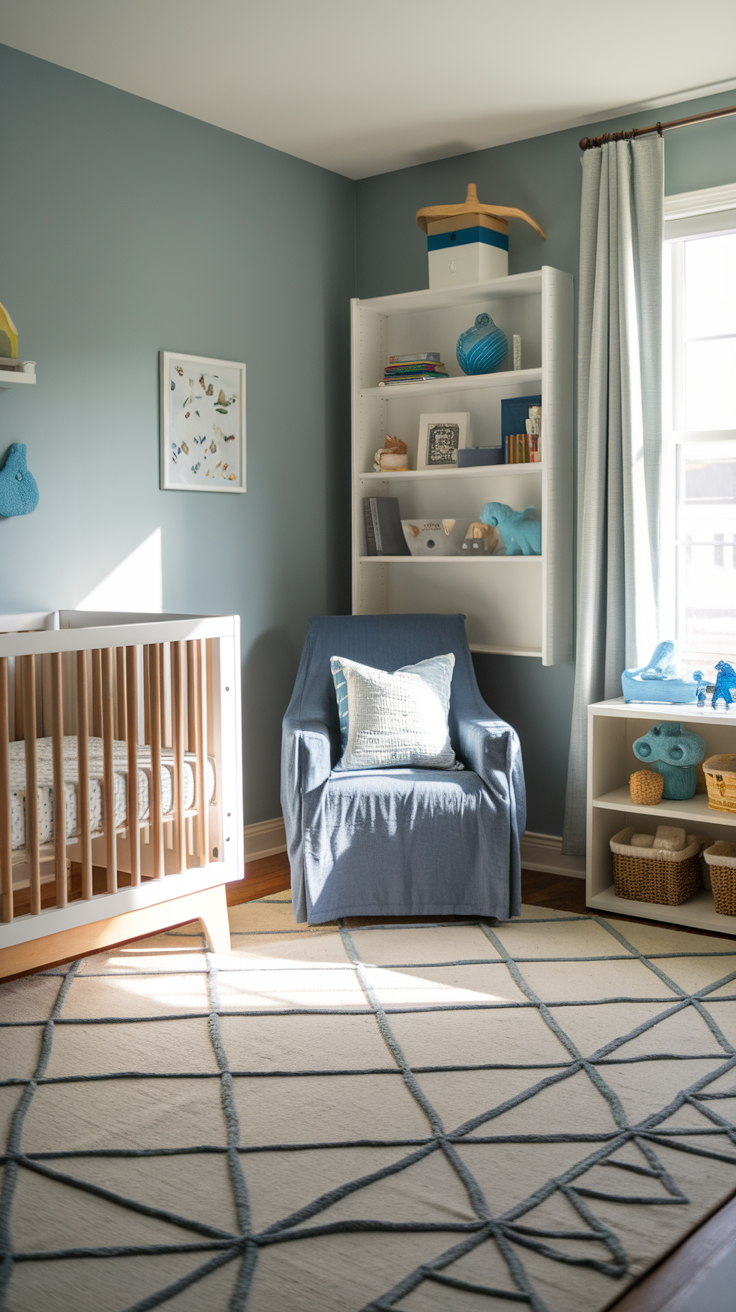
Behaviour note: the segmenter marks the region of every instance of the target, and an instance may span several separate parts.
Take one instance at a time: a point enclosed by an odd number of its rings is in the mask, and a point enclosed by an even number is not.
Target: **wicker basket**
[[[723,915],[736,916],[736,843],[720,841],[710,846],[703,854],[708,864],[716,913]]]
[[[725,754],[712,756],[703,762],[703,769],[705,776],[708,794],[708,808],[726,812],[736,812],[736,754]]]
[[[664,777],[658,773],[650,770],[643,769],[632,773],[629,778],[630,795],[633,802],[638,805],[656,805],[661,801],[664,787]]]
[[[609,842],[613,856],[614,888],[617,896],[627,899],[672,906],[681,905],[702,889],[701,863],[700,854],[703,847],[709,845],[711,840],[693,835],[687,835],[687,846],[680,852],[665,852],[656,848],[632,848],[628,841],[636,830],[629,827],[616,834]]]

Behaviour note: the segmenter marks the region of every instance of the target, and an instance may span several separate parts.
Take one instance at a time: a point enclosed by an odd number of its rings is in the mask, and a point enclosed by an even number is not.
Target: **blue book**
[[[501,399],[501,432],[502,440],[501,445],[505,447],[505,439],[510,436],[526,433],[526,421],[529,416],[529,407],[533,405],[542,405],[541,395]]]

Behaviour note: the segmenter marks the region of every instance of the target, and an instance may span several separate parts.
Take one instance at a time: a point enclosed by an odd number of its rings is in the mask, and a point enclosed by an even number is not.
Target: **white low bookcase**
[[[688,705],[680,706],[663,703],[627,703],[620,697],[588,706],[588,795],[586,873],[586,904],[604,913],[609,911],[736,935],[736,917],[716,914],[711,889],[705,889],[678,907],[620,898],[614,893],[612,856],[608,841],[625,826],[634,825],[637,829],[654,831],[658,823],[680,823],[686,831],[728,841],[736,841],[736,815],[709,809],[707,793],[699,791],[686,801],[663,801],[653,806],[636,805],[630,800],[629,774],[646,766],[633,755],[632,743],[660,721],[679,721],[704,738],[707,756],[736,751],[736,710],[728,712]]]

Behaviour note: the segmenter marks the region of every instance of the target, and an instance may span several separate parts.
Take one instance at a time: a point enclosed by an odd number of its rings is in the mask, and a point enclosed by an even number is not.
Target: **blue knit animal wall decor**
[[[648,732],[633,743],[633,750],[636,757],[664,778],[663,800],[684,800],[693,797],[696,787],[696,766],[705,756],[705,742],[701,736],[686,729],[681,723],[668,721],[656,724]]]
[[[31,513],[37,507],[39,500],[39,490],[35,479],[28,469],[26,462],[26,444],[14,443],[10,448],[4,467],[0,472],[0,516],[5,517],[17,516]]]
[[[497,528],[505,547],[506,555],[541,555],[541,524],[534,506],[528,506],[522,511],[517,511],[503,503],[487,503],[481,512],[480,519],[484,524]]]

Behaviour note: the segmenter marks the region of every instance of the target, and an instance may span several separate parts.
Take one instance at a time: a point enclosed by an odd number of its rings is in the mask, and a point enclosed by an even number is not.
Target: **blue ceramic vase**
[[[503,330],[498,327],[487,313],[481,313],[476,317],[474,326],[462,333],[457,341],[456,354],[458,364],[466,375],[475,375],[489,373],[499,368],[508,356],[508,340]]]

